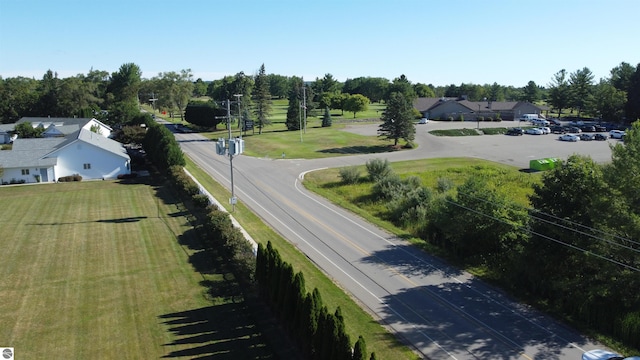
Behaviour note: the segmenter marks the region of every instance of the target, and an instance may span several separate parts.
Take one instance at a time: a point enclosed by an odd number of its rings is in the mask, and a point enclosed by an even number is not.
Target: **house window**
[[[91,165],[90,163],[87,163],[83,164],[83,168],[86,169],[84,170],[91,169]]]
[[[29,169],[22,169],[21,171],[22,175],[29,175]]]

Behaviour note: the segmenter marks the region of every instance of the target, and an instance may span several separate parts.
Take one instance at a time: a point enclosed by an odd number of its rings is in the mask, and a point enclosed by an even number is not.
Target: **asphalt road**
[[[526,135],[518,137],[503,136],[437,137],[428,134],[429,129],[450,127],[475,127],[475,123],[431,123],[417,126],[417,149],[386,154],[367,154],[314,160],[294,159],[265,159],[242,156],[233,157],[235,196],[254,211],[267,223],[297,247],[382,323],[425,358],[438,359],[579,359],[584,351],[602,347],[571,329],[542,314],[514,301],[504,294],[470,275],[420,251],[352,214],[305,190],[301,183],[304,173],[317,169],[362,164],[373,158],[385,158],[394,161],[424,158],[466,156],[486,159],[527,168],[531,159],[550,157],[565,158],[574,153],[588,154],[598,162],[609,161],[611,154],[608,144],[616,141],[565,143],[557,140],[557,135]],[[175,134],[184,152],[223,185],[230,187],[228,157],[216,155],[214,144],[197,134]],[[377,125],[356,125],[347,130],[375,136]],[[506,126],[502,123],[481,125]]]

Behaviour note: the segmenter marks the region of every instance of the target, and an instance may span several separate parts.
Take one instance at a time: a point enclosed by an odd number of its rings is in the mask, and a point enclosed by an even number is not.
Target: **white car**
[[[541,127],[537,128],[540,129],[543,133],[544,134],[549,134],[551,133],[551,129],[548,127]]]
[[[640,357],[636,356],[629,357],[625,357],[621,355],[607,350],[596,349],[585,352],[582,356],[582,360],[636,360],[640,359]]]
[[[544,134],[543,130],[542,130],[538,128],[530,128],[525,130],[525,134],[537,135],[541,135]]]
[[[533,125],[542,126],[549,126],[550,124],[550,122],[544,119],[539,118],[531,121],[531,122]]]
[[[429,121],[429,119],[427,118],[421,118],[418,123],[419,124],[427,124]]]
[[[614,139],[622,139],[625,135],[625,131],[617,130],[611,130],[609,133],[610,137]]]
[[[580,140],[580,139],[577,135],[571,134],[564,134],[559,137],[559,140],[563,141],[576,142]]]

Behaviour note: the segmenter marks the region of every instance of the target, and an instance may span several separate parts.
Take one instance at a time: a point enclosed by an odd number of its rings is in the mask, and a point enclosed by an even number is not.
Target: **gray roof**
[[[39,138],[29,139],[16,139],[13,144],[12,150],[6,150],[0,151],[0,167],[7,168],[46,167],[56,165],[57,159],[55,153],[72,144],[78,141],[82,141],[124,158],[129,159],[126,149],[120,143],[116,141],[83,129],[80,129],[66,137]]]
[[[29,122],[35,126],[41,125],[46,129],[52,124],[58,127],[58,126],[77,125],[78,127],[82,127],[92,120],[93,120],[106,127],[112,129],[107,125],[94,118],[62,118],[40,117],[23,117],[14,124]]]
[[[454,101],[463,106],[473,111],[481,110],[479,111],[503,111],[512,110],[520,104],[523,104],[527,102],[513,101],[478,101],[476,102],[467,100],[463,98],[419,98],[413,101],[414,107],[419,111],[424,112],[432,109],[443,103]],[[546,107],[533,104],[530,104],[545,111]]]
[[[48,167],[57,164],[57,158],[45,158],[45,156],[62,143],[67,140],[64,138],[35,138],[31,139],[16,139],[13,144],[12,149],[0,151],[0,166],[6,168]]]

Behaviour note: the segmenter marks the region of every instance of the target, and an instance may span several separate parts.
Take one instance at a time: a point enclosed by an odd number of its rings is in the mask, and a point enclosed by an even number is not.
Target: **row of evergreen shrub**
[[[58,182],[65,182],[80,181],[82,180],[82,176],[79,175],[79,174],[75,174],[73,175],[65,176],[58,178]]]
[[[362,360],[366,360],[367,353],[365,339],[360,335],[352,350],[349,336],[346,332],[341,307],[337,307],[334,313],[330,312],[327,306],[323,304],[320,293],[317,288],[305,293],[305,281],[302,272],[294,273],[292,266],[283,260],[269,240],[266,247],[261,244],[258,245],[255,276],[260,294],[265,300],[303,350],[308,359]],[[375,353],[371,353],[370,360],[376,359]]]
[[[174,134],[164,125],[152,121],[147,123],[147,130],[143,142],[143,147],[150,161],[154,163],[159,170],[166,171],[172,166],[177,165],[182,166],[187,165],[181,149],[175,138]]]

